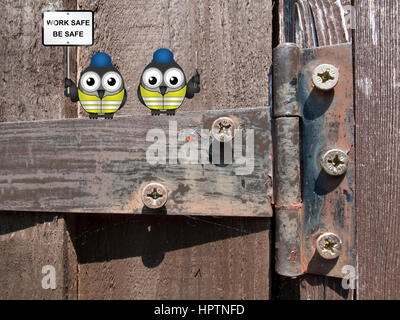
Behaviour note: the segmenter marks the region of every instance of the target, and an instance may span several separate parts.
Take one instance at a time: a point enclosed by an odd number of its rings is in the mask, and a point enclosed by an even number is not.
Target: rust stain
[[[305,234],[304,248],[302,254],[303,265],[309,274],[322,274],[335,277],[341,277],[341,267],[346,264],[354,264],[354,256],[351,250],[353,246],[354,214],[354,207],[352,201],[352,184],[354,173],[353,168],[354,158],[352,153],[354,124],[353,113],[353,72],[351,56],[351,46],[338,46],[336,47],[312,49],[316,59],[307,65],[304,72],[311,72],[312,68],[321,63],[331,63],[340,69],[340,79],[331,96],[332,100],[323,115],[323,126],[322,131],[317,125],[309,130],[319,130],[320,140],[312,143],[319,143],[321,149],[328,149],[334,147],[341,149],[349,154],[349,168],[346,174],[335,184],[332,178],[321,179],[321,183],[325,186],[332,182],[332,189],[316,196],[320,205],[314,206],[315,201],[304,199],[308,211],[304,211],[306,221],[310,221],[303,226]],[[340,231],[345,230],[342,240],[347,243],[336,265],[329,269],[326,265],[313,263],[313,257],[315,253],[315,240],[323,230],[341,233]],[[306,220],[309,215],[313,215],[313,220]],[[310,93],[313,87],[310,85]],[[345,190],[349,196],[345,196]],[[314,122],[319,121],[315,118]]]
[[[290,252],[290,257],[287,259],[290,261],[296,261],[297,255],[297,249],[295,249]]]

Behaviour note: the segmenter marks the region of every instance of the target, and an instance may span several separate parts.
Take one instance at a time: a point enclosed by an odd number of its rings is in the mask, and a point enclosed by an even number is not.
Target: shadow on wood
[[[274,293],[275,299],[280,300],[336,300],[338,299],[351,300],[353,296],[353,290],[346,290],[342,288],[341,283],[342,279],[336,278],[313,275],[303,275],[303,276],[293,279],[287,277],[279,276],[275,276]]]
[[[56,219],[57,219],[58,215],[53,213],[31,213],[7,211],[8,212],[1,212],[0,235],[4,235],[29,228],[39,224],[49,223]]]
[[[239,237],[264,231],[269,229],[269,219],[259,218],[218,218],[159,216],[146,215],[145,217],[137,216],[113,215],[77,215],[72,219],[67,219],[67,228],[70,233],[77,255],[79,264],[107,261],[132,257],[141,257],[144,265],[149,268],[156,267],[161,263],[166,252],[187,248],[230,238]]]

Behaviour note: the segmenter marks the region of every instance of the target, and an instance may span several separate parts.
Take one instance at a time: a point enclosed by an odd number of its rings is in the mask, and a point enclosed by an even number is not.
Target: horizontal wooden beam
[[[122,116],[109,120],[72,119],[68,120],[0,123],[0,211],[27,211],[108,213],[229,216],[272,216],[272,153],[270,111],[269,107],[247,109],[194,112],[179,112],[175,117],[159,116]],[[201,129],[210,129],[214,120],[222,116],[231,117],[242,131],[243,137],[242,153],[245,158],[251,142],[247,143],[246,138],[254,129],[254,153],[247,156],[248,163],[240,163],[234,157],[231,164],[214,164],[210,162],[211,140]],[[143,187],[152,181],[163,184],[168,189],[168,200],[162,209],[149,209],[143,205],[141,196]],[[152,164],[148,157],[155,142],[160,143],[163,139],[161,132],[165,133],[166,149],[166,164]],[[183,164],[179,155],[191,147],[198,151],[198,161],[194,164]],[[175,139],[177,139],[176,156],[173,148]],[[206,155],[201,163],[201,153]],[[157,158],[162,153],[153,153]]]

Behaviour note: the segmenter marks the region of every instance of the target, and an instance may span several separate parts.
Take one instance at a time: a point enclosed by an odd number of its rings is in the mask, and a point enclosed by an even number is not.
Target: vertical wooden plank
[[[71,9],[76,7],[75,1],[62,1],[56,2],[27,0],[23,1],[1,1],[0,26],[3,31],[0,37],[0,121],[17,121],[47,119],[57,119],[76,116],[76,104],[66,103],[63,94],[63,84],[65,72],[65,62],[64,49],[60,47],[42,47],[41,23],[43,10]],[[76,298],[76,259],[72,243],[66,230],[64,215],[55,215],[42,213],[32,214],[2,213],[0,215],[0,249],[1,253],[0,266],[0,299],[55,299]],[[56,289],[42,289],[42,279],[47,274],[42,274],[42,268],[47,265],[54,265],[56,278]],[[72,74],[76,73],[72,67]],[[72,65],[76,64],[73,58]]]
[[[187,99],[178,111],[186,111],[264,106],[269,104],[268,78],[271,62],[272,5],[269,1],[255,0],[245,2],[209,1],[164,1],[160,0],[142,1],[101,1],[97,0],[85,1],[78,0],[79,9],[93,10],[95,14],[95,45],[91,47],[83,47],[78,50],[79,73],[89,65],[92,54],[98,51],[103,51],[111,55],[113,62],[119,69],[124,78],[129,95],[127,104],[118,114],[149,113],[149,110],[140,103],[136,96],[137,87],[142,73],[146,65],[151,62],[154,50],[165,47],[173,51],[175,59],[185,72],[187,78],[192,77],[195,67],[195,51],[198,55],[198,69],[201,76],[201,93],[192,100]],[[84,111],[80,110],[82,116]]]
[[[400,174],[399,156],[400,152],[399,136],[400,128],[400,22],[398,18],[400,13],[400,5],[398,1],[383,0],[379,1],[369,1],[362,5],[356,5],[356,24],[354,50],[355,70],[356,130],[356,191],[358,266],[359,278],[357,294],[358,299],[398,299],[400,290],[400,257],[397,242],[400,237],[400,187],[398,181]]]
[[[305,275],[300,282],[300,299],[305,300],[353,300],[353,290],[343,290],[341,283],[341,279],[332,278],[320,276],[310,275]]]
[[[203,219],[180,217],[102,217],[87,215],[78,217],[77,225],[81,226],[74,237],[79,261],[79,298],[145,299],[228,299],[268,299],[270,295],[270,219],[213,218]],[[193,74],[195,66],[195,51],[198,51],[198,67],[201,78],[201,93],[192,100],[186,100],[179,111],[249,107],[269,105],[268,82],[272,56],[271,40],[272,24],[272,5],[269,1],[256,0],[244,2],[208,1],[95,1],[78,1],[78,7],[95,11],[95,46],[78,50],[79,71],[87,66],[92,53],[100,50],[109,53],[124,77],[128,92],[128,103],[119,114],[146,113],[150,112],[137,101],[136,92],[143,69],[151,61],[153,52],[160,47],[167,47],[174,52],[176,61],[182,66],[188,78]]]
[[[74,240],[79,261],[79,299],[269,299],[269,219],[184,217],[93,215],[79,215],[76,222],[77,232]]]
[[[343,290],[340,279],[307,274],[294,279],[280,276],[273,279],[277,282],[274,285],[276,298],[280,300],[354,300],[354,290]]]
[[[74,299],[76,295],[76,259],[72,244],[67,233],[63,215],[59,215],[40,213],[12,213],[0,213],[0,250],[2,254],[0,265],[0,299]],[[56,288],[45,289],[42,285],[43,278],[50,274],[46,266],[54,267],[55,282]]]
[[[7,0],[1,2],[0,19],[2,27],[0,53],[0,68],[2,77],[0,83],[0,106],[0,120],[5,121],[20,121],[46,119],[56,119],[76,117],[76,104],[68,103],[64,96],[65,60],[65,47],[46,47],[42,45],[42,11],[53,10],[72,9],[76,7],[75,1],[44,1],[25,0],[15,1]],[[75,61],[76,49],[71,49],[71,74],[74,75],[76,63]]]
[[[280,41],[294,42],[298,44],[303,48],[309,48],[337,44],[351,41],[352,37],[351,20],[351,0],[282,0],[280,7],[279,14],[284,16],[279,18],[281,22],[278,26],[279,37]],[[290,279],[279,276],[275,277],[276,284],[274,288],[276,296],[281,299],[327,300],[348,299],[353,299],[354,295],[354,290],[344,290],[341,284],[341,279],[312,275],[305,275],[295,279]]]
[[[279,34],[279,43],[288,42],[294,42],[305,48],[338,44],[352,41],[352,19],[354,12],[352,12],[351,0],[281,0],[279,3],[279,19],[279,23],[276,30]]]

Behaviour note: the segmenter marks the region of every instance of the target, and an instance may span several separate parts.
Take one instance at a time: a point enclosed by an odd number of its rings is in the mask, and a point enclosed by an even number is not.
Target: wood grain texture
[[[234,110],[180,113],[171,120],[165,117],[143,116],[122,116],[109,121],[82,119],[0,124],[0,193],[2,197],[0,210],[29,211],[145,214],[191,215],[234,216],[272,216],[272,146],[269,107]],[[243,131],[241,151],[248,159],[242,164],[236,156],[231,164],[217,165],[209,162],[209,154],[216,158],[224,151],[217,152],[218,143],[210,145],[212,140],[203,129],[210,129],[213,122],[222,116],[230,116]],[[164,207],[158,211],[149,209],[142,202],[142,189],[150,182],[162,183],[168,189],[168,200]],[[163,158],[159,149],[149,153],[156,140],[165,149]],[[182,154],[190,149],[193,163],[185,163]],[[161,159],[151,164],[152,153]],[[231,154],[236,142],[241,137],[237,137],[229,150]],[[157,131],[154,136],[150,135],[150,128]],[[250,132],[253,142],[246,138]],[[175,144],[176,152],[170,151]]]
[[[77,289],[76,256],[70,239],[66,229],[64,216],[60,215],[41,213],[22,213],[11,212],[0,214],[0,250],[2,254],[0,262],[0,299],[72,299],[76,298]],[[49,273],[45,269],[43,274],[42,268],[49,265],[54,266],[56,289],[43,289],[41,280]]]
[[[294,42],[300,45],[304,48],[311,48],[319,46],[333,45],[352,41],[352,32],[351,28],[354,16],[354,12],[351,7],[351,0],[281,0],[279,3],[279,23],[277,26],[277,32],[279,32],[279,43],[288,42]]]
[[[306,23],[303,26],[313,26],[316,37],[314,37],[316,41],[316,46],[334,45],[334,44],[350,42],[351,40],[351,35],[350,22],[349,18],[351,14],[350,8],[351,0],[330,1],[322,0],[313,0],[309,2],[311,13],[311,17],[315,25]]]
[[[76,215],[77,236],[75,240],[79,262],[79,299],[269,299],[269,254],[269,224],[269,219],[229,218],[175,217],[98,215]]]
[[[306,274],[295,279],[280,276],[279,278],[273,279],[277,282],[274,284],[277,288],[276,298],[280,300],[354,300],[354,295],[352,290],[342,290],[341,281],[336,281],[339,280],[323,276],[311,275]]]
[[[277,39],[281,42],[286,41],[291,42],[295,42],[303,48],[312,48],[321,46],[338,44],[351,41],[352,38],[350,0],[283,0],[278,13],[284,16],[277,20],[281,22],[276,26],[280,33]],[[309,275],[296,279],[285,279],[278,277],[274,279],[277,283],[275,286],[276,295],[284,299],[304,299],[319,300],[331,298],[338,299],[352,299],[354,295],[354,291],[350,291],[344,290],[341,286],[341,279]],[[307,280],[301,280],[305,277]]]
[[[137,298],[214,299],[241,298],[268,299],[270,295],[270,219],[207,218],[207,222],[196,222],[185,217],[167,217],[163,218],[120,216],[91,216],[77,216],[88,234],[93,234],[104,247],[94,261],[87,258],[96,251],[97,245],[87,246],[83,232],[75,232],[75,246],[80,260],[79,269],[79,298]],[[272,25],[272,4],[267,1],[258,0],[243,2],[209,1],[139,1],[78,1],[79,9],[90,9],[95,11],[95,46],[79,50],[78,59],[79,71],[86,67],[92,54],[98,50],[108,52],[124,77],[128,91],[128,103],[119,114],[148,114],[148,110],[136,99],[136,91],[141,73],[152,57],[153,51],[161,47],[169,47],[189,78],[195,69],[195,51],[198,51],[198,67],[201,78],[201,92],[194,99],[185,101],[178,112],[269,105],[268,83],[272,57],[271,39]],[[139,230],[150,223],[156,223],[156,237],[147,239],[143,245],[136,242],[148,233]],[[117,229],[110,239],[108,230],[111,218],[117,224],[122,224],[122,232]],[[163,260],[158,257],[157,248],[165,250],[171,242],[176,249],[167,252]],[[243,229],[252,231],[248,235],[230,237],[230,233]],[[137,252],[139,246],[150,257],[143,260]],[[125,221],[135,221],[139,226],[130,224],[124,227]],[[128,239],[127,245],[120,246]],[[99,233],[95,230],[106,230]],[[138,232],[138,237],[132,236]]]
[[[7,0],[0,3],[0,20],[3,31],[0,36],[0,70],[1,74],[0,89],[0,118],[9,121],[21,121],[45,119],[58,119],[76,117],[76,104],[71,103],[64,97],[65,59],[65,47],[46,47],[42,45],[42,11],[49,10],[55,10],[72,9],[76,6],[73,1],[54,1],[36,0],[17,1]],[[71,75],[76,74],[75,56],[76,49],[71,49]]]
[[[195,51],[198,55],[198,68],[201,78],[201,93],[196,95],[192,100],[186,99],[178,112],[185,111],[250,107],[269,105],[268,80],[272,58],[270,54],[272,25],[271,3],[263,0],[239,1],[163,1],[159,0],[143,1],[110,1],[100,0],[82,1],[78,0],[79,9],[93,10],[95,14],[95,37],[93,46],[79,48],[78,61],[80,72],[88,66],[91,55],[100,50],[110,54],[114,63],[119,69],[124,79],[128,94],[128,103],[118,114],[150,113],[148,109],[139,103],[136,93],[141,74],[147,64],[151,62],[154,51],[162,47],[169,48],[174,53],[175,59],[190,80],[195,68]],[[85,112],[80,107],[80,116],[86,116]]]
[[[325,300],[353,300],[354,296],[352,290],[343,290],[341,283],[341,279],[334,279],[327,277],[310,275],[306,275],[301,278],[300,283],[300,300],[314,300],[318,299]]]
[[[65,72],[65,59],[63,47],[43,47],[41,30],[42,10],[73,9],[76,5],[73,1],[0,1],[0,24],[2,31],[0,37],[0,121],[20,121],[50,119],[58,119],[76,116],[76,105],[68,102],[63,96],[63,80]],[[75,252],[65,226],[65,216],[61,214],[3,212],[0,216],[0,299],[75,299],[77,295],[77,265]],[[56,273],[56,290],[42,289],[42,279],[47,274],[42,274],[42,268],[47,265],[54,266]],[[74,73],[76,68],[72,67],[70,72]]]
[[[359,274],[357,293],[358,299],[400,299],[400,253],[397,242],[400,237],[400,189],[398,181],[400,174],[399,156],[400,152],[400,101],[399,97],[400,83],[400,23],[398,18],[400,14],[400,3],[396,1],[369,1],[365,4],[356,6],[356,23],[354,49],[355,68],[356,130],[356,152],[357,170],[356,175],[358,270]]]

